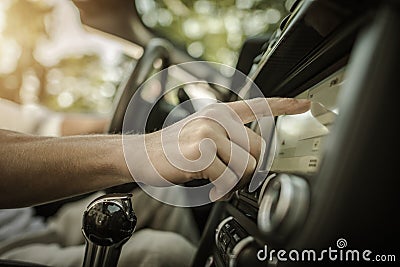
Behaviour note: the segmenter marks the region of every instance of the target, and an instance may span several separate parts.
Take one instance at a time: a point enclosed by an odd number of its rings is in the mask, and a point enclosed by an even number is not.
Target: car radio
[[[277,120],[276,124],[277,146],[277,152],[270,171],[279,172],[293,173],[303,175],[315,174],[317,172],[321,159],[323,148],[325,144],[326,137],[330,132],[338,112],[337,99],[343,84],[344,80],[345,69],[341,69],[329,77],[318,84],[300,94],[295,98],[302,98],[311,100],[312,102],[310,111],[298,115],[280,116]]]
[[[276,121],[274,141],[275,149],[274,158],[272,162],[270,171],[271,175],[267,177],[263,185],[253,192],[249,192],[249,188],[243,188],[237,192],[237,196],[254,207],[258,207],[265,190],[267,184],[280,173],[287,173],[305,177],[310,177],[317,172],[322,159],[326,139],[333,126],[335,119],[339,112],[337,104],[337,99],[344,83],[345,77],[345,69],[344,67],[316,85],[295,97],[299,99],[308,99],[312,101],[311,108],[308,112],[296,115],[287,115],[279,116]],[[271,153],[265,153],[263,161],[267,161]],[[257,131],[257,125],[251,127]]]

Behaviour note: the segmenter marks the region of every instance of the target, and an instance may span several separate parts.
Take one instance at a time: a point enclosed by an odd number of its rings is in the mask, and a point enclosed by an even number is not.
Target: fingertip
[[[218,189],[214,186],[210,191],[209,193],[209,197],[212,202],[216,202],[217,201],[224,196],[223,195],[223,194],[217,190]]]
[[[221,201],[225,201],[230,199],[233,194],[233,192],[229,192],[229,193],[219,191],[215,186],[210,190],[209,195],[209,197],[212,202]]]
[[[270,106],[272,111],[275,116],[284,115],[291,115],[303,113],[309,110],[311,106],[311,101],[307,99],[284,98],[283,98],[272,98],[270,102]]]

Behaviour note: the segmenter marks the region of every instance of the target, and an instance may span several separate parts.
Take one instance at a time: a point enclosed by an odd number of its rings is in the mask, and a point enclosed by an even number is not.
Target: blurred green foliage
[[[107,113],[111,110],[115,93],[120,82],[124,75],[124,71],[133,59],[123,53],[122,45],[84,31],[81,24],[74,21],[77,16],[76,11],[69,0],[58,0],[50,4],[45,1],[17,0],[12,0],[0,3],[0,29],[0,97],[8,99],[21,104],[42,104],[55,111]],[[38,51],[41,46],[48,47],[54,45],[59,45],[63,43],[63,49],[57,49],[55,54],[48,53],[47,57],[57,58],[53,64],[44,63],[38,56]],[[57,8],[66,14],[72,20],[60,22],[72,25],[68,30],[61,33],[59,29],[60,20],[57,20],[56,13]],[[77,41],[88,48],[77,51],[64,43],[67,39],[71,42]],[[100,51],[114,50],[109,57]]]
[[[48,69],[46,84],[46,91],[41,100],[41,103],[54,110],[58,111],[89,112],[104,113],[112,110],[113,99],[123,75],[125,69],[127,69],[132,59],[126,56],[122,56],[120,63],[113,66],[108,66],[103,63],[97,54],[88,54],[86,55],[65,57],[56,65]]]
[[[238,57],[238,53],[242,44],[246,38],[271,32],[276,29],[281,20],[287,13],[285,9],[283,0],[222,0],[218,1],[200,0],[136,0],[136,6],[144,24],[160,35],[171,40],[182,47],[192,56],[196,58],[223,63],[231,66],[235,65]]]

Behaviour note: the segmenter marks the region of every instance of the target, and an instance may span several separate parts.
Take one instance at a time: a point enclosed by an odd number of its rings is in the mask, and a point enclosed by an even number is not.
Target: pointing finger
[[[244,124],[251,122],[257,119],[257,117],[274,116],[294,114],[302,113],[310,109],[310,101],[305,99],[281,98],[257,98],[248,100],[232,102],[227,104],[240,118]]]

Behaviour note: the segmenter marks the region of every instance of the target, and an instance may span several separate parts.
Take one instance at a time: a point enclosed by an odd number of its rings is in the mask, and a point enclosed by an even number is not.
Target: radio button
[[[304,221],[308,209],[310,194],[307,182],[302,178],[292,175],[284,174],[280,174],[275,178],[274,178],[267,184],[261,200],[257,219],[257,223],[260,231],[270,236],[280,239],[287,237],[294,229],[297,226]]]

